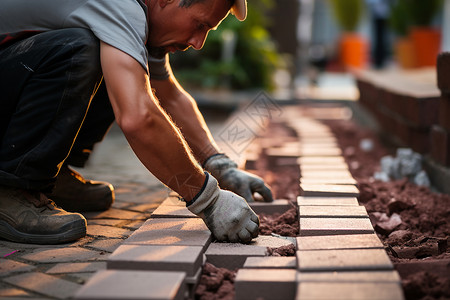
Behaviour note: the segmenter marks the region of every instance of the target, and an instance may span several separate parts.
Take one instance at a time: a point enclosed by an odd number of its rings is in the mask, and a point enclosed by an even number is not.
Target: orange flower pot
[[[342,63],[344,67],[363,68],[367,65],[368,59],[368,42],[361,36],[357,34],[351,33],[346,33],[341,36],[339,47],[341,64]]]
[[[417,65],[414,45],[411,40],[410,38],[399,38],[395,43],[394,48],[395,56],[400,67],[406,69],[415,68]]]
[[[439,53],[440,49],[441,39],[441,35],[440,30],[432,28],[426,27],[413,27],[410,34],[414,46],[417,63],[418,67],[431,66],[436,66],[437,57]]]

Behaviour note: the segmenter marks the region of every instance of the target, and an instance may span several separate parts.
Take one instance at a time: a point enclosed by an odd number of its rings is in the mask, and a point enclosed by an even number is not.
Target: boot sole
[[[83,219],[81,219],[68,224],[71,228],[70,229],[60,233],[50,234],[32,234],[26,233],[19,231],[13,227],[8,223],[0,219],[0,237],[7,240],[20,243],[35,244],[59,244],[73,241],[86,236],[87,227],[86,226],[86,221]]]

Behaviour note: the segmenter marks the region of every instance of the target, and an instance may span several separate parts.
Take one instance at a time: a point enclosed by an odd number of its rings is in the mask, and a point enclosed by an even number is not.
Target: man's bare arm
[[[167,80],[152,80],[152,85],[155,89],[157,97],[160,101],[161,105],[173,119],[182,132],[193,152],[196,159],[202,164],[206,159],[212,155],[220,152],[219,148],[215,142],[194,99],[183,89],[172,74]]]
[[[201,189],[205,180],[205,176],[202,169],[196,163],[184,139],[166,114],[160,107],[158,101],[152,93],[148,76],[145,71],[135,59],[121,51],[107,44],[101,42],[101,61],[104,78],[110,100],[116,117],[116,121],[123,132],[134,152],[148,170],[164,183],[177,192],[187,200],[191,200]]]

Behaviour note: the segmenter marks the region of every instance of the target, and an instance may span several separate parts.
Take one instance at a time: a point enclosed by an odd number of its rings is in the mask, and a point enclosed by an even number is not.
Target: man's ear
[[[173,0],[158,0],[158,2],[161,8],[163,8],[167,5],[175,1]]]

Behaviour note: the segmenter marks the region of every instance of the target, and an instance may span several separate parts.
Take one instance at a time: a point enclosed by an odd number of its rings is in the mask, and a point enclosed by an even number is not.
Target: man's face
[[[161,57],[169,52],[182,51],[192,47],[197,50],[202,48],[208,33],[212,29],[216,28],[227,15],[230,8],[229,0],[205,0],[202,2],[194,4],[188,7],[179,7],[179,0],[154,0],[156,3],[149,9],[150,19],[148,42],[150,54],[156,57]]]

